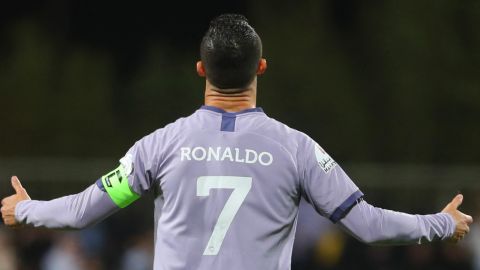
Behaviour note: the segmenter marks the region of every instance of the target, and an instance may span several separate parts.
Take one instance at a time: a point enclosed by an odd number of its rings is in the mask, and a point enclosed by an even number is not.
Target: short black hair
[[[249,25],[248,21],[243,15],[235,14],[223,14],[213,19],[210,23],[210,25],[202,40],[200,48],[200,56],[206,72],[206,76],[210,83],[221,90],[231,93],[245,88],[252,82],[255,77],[259,62],[262,55],[262,43],[260,38],[253,28]]]

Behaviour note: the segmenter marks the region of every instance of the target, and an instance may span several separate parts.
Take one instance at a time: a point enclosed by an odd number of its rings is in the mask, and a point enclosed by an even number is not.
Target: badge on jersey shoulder
[[[133,191],[130,187],[128,181],[128,176],[132,173],[133,169],[132,155],[127,154],[125,157],[120,160],[120,166],[111,172],[102,177],[102,182],[105,189],[114,203],[120,208],[124,208],[132,203],[137,200],[140,196]]]
[[[327,173],[331,171],[337,164],[323,149],[317,143],[315,146],[315,154],[317,161],[319,165],[325,173]]]

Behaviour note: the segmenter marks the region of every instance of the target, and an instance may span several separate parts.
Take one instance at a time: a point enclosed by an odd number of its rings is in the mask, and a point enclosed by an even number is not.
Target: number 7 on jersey
[[[234,218],[251,188],[252,182],[252,177],[222,176],[202,176],[197,179],[197,196],[209,196],[210,190],[213,189],[234,189],[230,196],[220,214],[210,238],[204,251],[203,255],[217,255],[220,249],[227,232]]]

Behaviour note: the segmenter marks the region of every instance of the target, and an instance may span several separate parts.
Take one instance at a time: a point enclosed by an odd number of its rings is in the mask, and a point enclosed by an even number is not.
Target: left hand
[[[1,202],[1,208],[0,208],[4,224],[10,227],[16,227],[21,224],[16,220],[15,215],[15,210],[18,202],[25,200],[31,200],[26,190],[24,189],[19,180],[16,176],[12,176],[11,181],[12,186],[15,190],[15,194],[5,198]]]
[[[456,243],[463,239],[465,235],[469,233],[470,229],[469,227],[473,221],[472,217],[463,213],[458,210],[459,206],[463,203],[463,195],[459,194],[444,208],[442,212],[450,214],[453,218],[456,226],[454,234],[450,237],[449,241]]]

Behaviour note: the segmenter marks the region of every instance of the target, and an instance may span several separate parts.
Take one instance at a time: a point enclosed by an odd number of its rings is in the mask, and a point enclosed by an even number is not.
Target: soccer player
[[[376,208],[363,200],[363,194],[336,162],[310,137],[269,117],[256,105],[257,77],[265,72],[268,63],[262,57],[262,44],[260,38],[242,15],[225,14],[213,19],[201,42],[200,53],[201,60],[196,63],[197,74],[205,78],[205,104],[191,115],[159,129],[136,142],[120,160],[120,165],[80,193],[47,201],[31,200],[16,176],[12,177],[12,185],[16,193],[2,201],[2,216],[7,226],[30,225],[35,227],[80,229],[100,221],[120,209],[126,207],[150,190],[154,192],[155,248],[154,269],[197,269],[204,270],[227,269],[238,270],[242,269],[281,270],[290,269],[291,256],[300,199],[308,201],[319,214],[326,217],[363,242],[371,244],[393,244],[418,243],[440,239],[461,240],[468,231],[472,218],[457,210],[463,199],[462,195],[456,196],[441,213],[429,215],[413,215]]]

